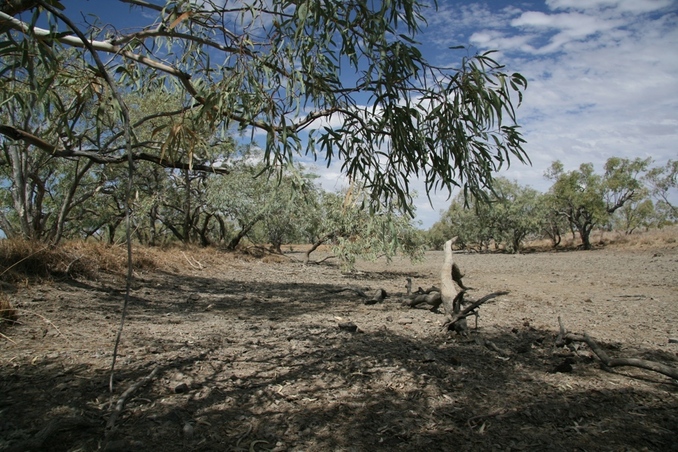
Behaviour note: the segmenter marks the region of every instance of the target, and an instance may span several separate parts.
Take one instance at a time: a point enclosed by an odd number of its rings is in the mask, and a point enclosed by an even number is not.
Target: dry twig
[[[556,341],[557,345],[568,341],[585,342],[598,357],[604,366],[610,368],[627,366],[640,368],[653,371],[667,376],[678,381],[678,368],[676,368],[653,361],[633,358],[610,358],[604,350],[586,333],[582,335],[567,332],[561,318],[558,317],[560,331]]]
[[[189,258],[183,251],[181,253],[189,264],[192,267],[199,270],[203,270],[205,268],[200,262],[193,258]]]
[[[137,382],[126,390],[119,398],[110,416],[106,425],[106,436],[110,436],[115,430],[115,423],[117,420],[123,409],[128,397],[141,387],[143,386],[152,380],[158,372],[159,368],[155,367],[150,374]]]

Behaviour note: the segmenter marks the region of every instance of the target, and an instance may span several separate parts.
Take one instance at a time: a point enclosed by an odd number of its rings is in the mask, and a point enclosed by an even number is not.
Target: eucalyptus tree
[[[443,213],[440,220],[432,228],[428,235],[435,240],[436,247],[442,246],[444,237],[457,237],[455,244],[463,248],[478,247],[479,252],[488,247],[493,241],[496,246],[503,244],[506,250],[513,253],[519,253],[524,240],[531,235],[538,235],[541,231],[544,211],[541,200],[543,195],[531,188],[522,186],[505,178],[497,178],[492,191],[485,192],[482,199],[464,197],[463,193],[458,194],[453,200],[447,211]]]
[[[553,248],[557,248],[561,243],[563,234],[571,229],[571,225],[564,216],[559,214],[557,207],[557,200],[553,193],[549,192],[542,195],[539,200],[539,208],[541,211],[541,230],[544,236],[549,238]]]
[[[536,190],[529,187],[519,185],[516,181],[511,181],[504,178],[498,178],[493,191],[489,196],[491,200],[489,214],[492,219],[491,223],[495,230],[495,240],[503,242],[507,250],[513,253],[520,253],[523,241],[529,237],[538,235],[542,228],[544,213],[540,199],[542,195]]]
[[[28,124],[2,121],[0,133],[9,141],[55,157],[79,158],[103,164],[148,160],[165,167],[227,174],[227,170],[200,154],[207,146],[195,146],[204,138],[223,137],[234,131],[265,137],[264,164],[281,171],[300,155],[341,163],[343,172],[353,180],[364,180],[372,207],[396,205],[410,210],[409,181],[418,176],[425,184],[426,192],[460,186],[474,194],[493,184],[493,171],[514,161],[528,162],[514,114],[527,82],[519,73],[510,74],[488,53],[458,57],[458,51],[449,51],[454,67],[435,67],[423,57],[416,41],[427,14],[436,14],[428,2],[401,0],[379,2],[323,0],[254,0],[247,2],[216,0],[189,1],[119,0],[120,5],[132,7],[135,18],[149,18],[147,24],[134,30],[100,22],[101,18],[79,26],[81,14],[67,2],[52,0],[8,0],[0,3],[1,106],[11,99],[37,111],[36,116],[58,118],[49,134]],[[142,96],[163,89],[172,101],[143,117],[131,118],[123,94]],[[54,78],[67,77],[71,96],[67,102],[54,102]],[[162,116],[173,124],[157,130],[150,140],[137,130]],[[29,81],[37,94],[29,105],[21,88]],[[85,128],[80,118],[83,108],[91,112],[94,122]],[[63,71],[64,54],[80,71]]]
[[[55,244],[63,237],[73,210],[95,195],[101,187],[97,173],[102,168],[92,160],[80,160],[76,158],[59,159],[49,153],[33,152],[31,140],[16,140],[6,136],[0,138],[0,181],[8,190],[1,192],[0,226],[8,237],[19,237],[29,240],[41,240]],[[59,70],[53,73],[42,85],[39,78],[24,77],[17,75],[14,67],[3,59],[4,66],[0,83],[0,96],[2,100],[0,111],[0,124],[6,124],[28,130],[47,139],[60,140],[59,133],[66,119],[61,112],[68,110],[72,118],[79,123],[79,127],[88,127],[93,121],[90,105],[85,102],[76,107],[79,102],[71,76],[84,68],[80,62],[73,60],[73,52],[66,52],[58,56]],[[46,70],[35,66],[29,58],[24,61],[37,75],[46,76]],[[0,126],[4,130],[11,126]]]
[[[361,184],[354,182],[350,188],[340,193],[320,191],[315,203],[306,208],[300,222],[312,244],[304,256],[307,263],[310,259],[310,255],[322,245],[328,245],[345,270],[352,270],[358,257],[372,260],[382,257],[390,260],[399,253],[416,260],[422,257],[425,243],[423,232],[417,229],[410,218],[404,211],[384,206],[368,211],[362,207],[368,201],[369,193]]]
[[[629,202],[615,212],[613,219],[613,223],[615,229],[622,230],[628,235],[633,233],[636,229],[643,228],[648,228],[654,225],[658,226],[662,223],[659,219],[652,200],[648,197],[643,197]]]
[[[573,229],[579,232],[583,248],[587,250],[591,249],[590,235],[593,229],[609,222],[611,215],[628,203],[641,198],[645,192],[641,181],[651,159],[639,159],[632,160],[613,157],[606,161],[604,174],[596,174],[591,163],[581,164],[578,170],[565,171],[562,163],[558,161],[554,162],[544,176],[553,181],[550,191],[555,200],[554,208],[557,214],[567,219]]]
[[[645,176],[645,180],[649,188],[651,195],[658,200],[658,206],[660,210],[666,213],[666,218],[674,221],[678,220],[678,206],[671,202],[671,194],[675,195],[678,190],[678,160],[669,160],[666,165],[653,168],[648,171]]]
[[[441,249],[446,241],[451,237],[458,237],[454,245],[464,249],[474,249],[478,251],[488,248],[495,232],[493,227],[492,220],[489,216],[489,207],[487,203],[480,202],[475,198],[466,196],[460,191],[452,200],[447,210],[443,212],[439,221],[435,223],[429,231],[429,240],[436,249]]]
[[[255,156],[245,154],[242,159],[231,163],[228,177],[212,178],[207,188],[207,202],[209,209],[229,223],[233,232],[227,244],[227,249],[235,249],[246,236],[251,238],[256,226],[263,225],[264,235],[269,239],[276,250],[281,251],[280,247],[288,235],[291,235],[299,223],[298,216],[303,207],[310,182],[307,175],[297,168],[289,168],[279,174],[279,177],[270,177],[265,172],[265,165]]]

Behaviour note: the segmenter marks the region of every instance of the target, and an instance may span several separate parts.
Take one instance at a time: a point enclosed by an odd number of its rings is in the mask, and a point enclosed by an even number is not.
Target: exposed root
[[[556,345],[563,345],[570,341],[581,342],[585,342],[597,356],[601,361],[604,366],[610,368],[628,366],[640,368],[663,374],[675,380],[678,380],[678,368],[673,367],[652,361],[648,360],[632,358],[610,358],[604,350],[586,333],[582,335],[567,332],[561,318],[558,317],[560,331],[556,341]]]

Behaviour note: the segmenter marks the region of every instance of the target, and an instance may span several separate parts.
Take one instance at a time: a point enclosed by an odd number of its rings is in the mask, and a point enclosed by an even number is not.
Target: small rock
[[[436,361],[435,354],[430,350],[426,350],[422,355],[422,359],[421,357],[422,362],[432,362]]]
[[[678,338],[669,338],[668,341],[670,343],[678,343]]]
[[[184,439],[190,441],[193,437],[194,431],[194,427],[188,422],[184,424],[183,429],[183,433]]]
[[[192,293],[188,298],[189,301],[196,301],[200,300],[201,296],[201,295],[197,293]]]

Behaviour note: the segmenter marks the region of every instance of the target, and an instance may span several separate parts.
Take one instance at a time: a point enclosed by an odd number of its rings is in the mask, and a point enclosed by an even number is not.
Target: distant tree
[[[613,224],[616,229],[623,230],[627,234],[632,234],[637,228],[648,228],[657,222],[657,217],[652,199],[645,197],[625,203],[615,214]]]
[[[553,193],[545,193],[540,196],[539,201],[539,206],[541,222],[541,229],[543,236],[548,237],[551,241],[552,247],[557,248],[561,243],[563,234],[572,229],[571,226],[565,217],[559,214],[557,207],[557,200]]]
[[[457,237],[456,245],[466,248],[478,246],[480,251],[484,247],[488,247],[493,240],[496,245],[503,244],[508,252],[519,253],[523,242],[528,236],[539,234],[543,221],[543,210],[539,192],[531,188],[520,186],[517,182],[497,177],[493,191],[485,193],[482,199],[467,199],[461,194],[457,195],[448,209],[429,232],[429,237],[439,237],[435,245],[442,245],[441,241],[445,237]]]
[[[326,244],[330,246],[335,256],[339,257],[344,268],[348,270],[353,268],[358,257],[372,260],[381,257],[391,258],[400,253],[415,259],[422,257],[424,249],[424,240],[423,233],[414,227],[408,215],[391,208],[369,211],[363,208],[369,195],[359,184],[354,183],[350,189],[342,193],[321,192],[317,202],[300,220],[304,222],[307,233],[311,238],[312,247],[306,253],[306,261],[310,261],[310,255],[322,245]]]
[[[311,176],[296,168],[290,168],[277,177],[270,177],[265,172],[265,165],[256,156],[252,162],[252,155],[247,154],[241,161],[235,162],[230,168],[230,174],[224,177],[213,178],[207,188],[207,201],[210,209],[230,223],[234,232],[227,244],[227,249],[235,249],[245,237],[252,236],[257,225],[263,225],[260,229],[265,237],[270,240],[275,250],[282,253],[280,247],[287,237],[292,235],[301,222],[298,218],[295,223],[295,214],[298,215],[305,209],[304,205],[308,202],[306,198],[311,186]]]
[[[649,159],[644,160],[640,159],[631,160],[612,157],[606,162],[604,175],[595,174],[593,165],[589,163],[582,164],[578,170],[566,172],[561,162],[555,161],[544,176],[554,182],[549,191],[555,200],[554,209],[557,214],[567,219],[573,229],[579,233],[583,248],[587,250],[591,249],[590,235],[594,227],[602,225],[608,222],[612,214],[629,202],[640,197],[643,193],[641,179],[642,174],[650,163]]]
[[[451,237],[458,237],[454,245],[464,249],[476,249],[480,251],[490,243],[493,233],[493,229],[489,219],[485,213],[489,208],[486,204],[480,203],[474,198],[465,197],[463,193],[458,193],[453,199],[447,210],[443,212],[439,221],[435,223],[429,231],[429,240],[436,249],[441,249],[446,241]]]
[[[505,244],[506,250],[515,253],[520,253],[523,241],[530,236],[536,236],[541,230],[544,214],[540,200],[541,194],[532,188],[519,185],[516,181],[511,181],[504,178],[498,178],[491,196],[491,201],[493,224],[496,230],[495,239]]]
[[[665,166],[656,167],[649,170],[645,176],[645,180],[649,187],[651,195],[660,201],[664,211],[668,214],[666,218],[678,222],[678,208],[670,202],[670,194],[678,192],[678,160],[669,160]]]

